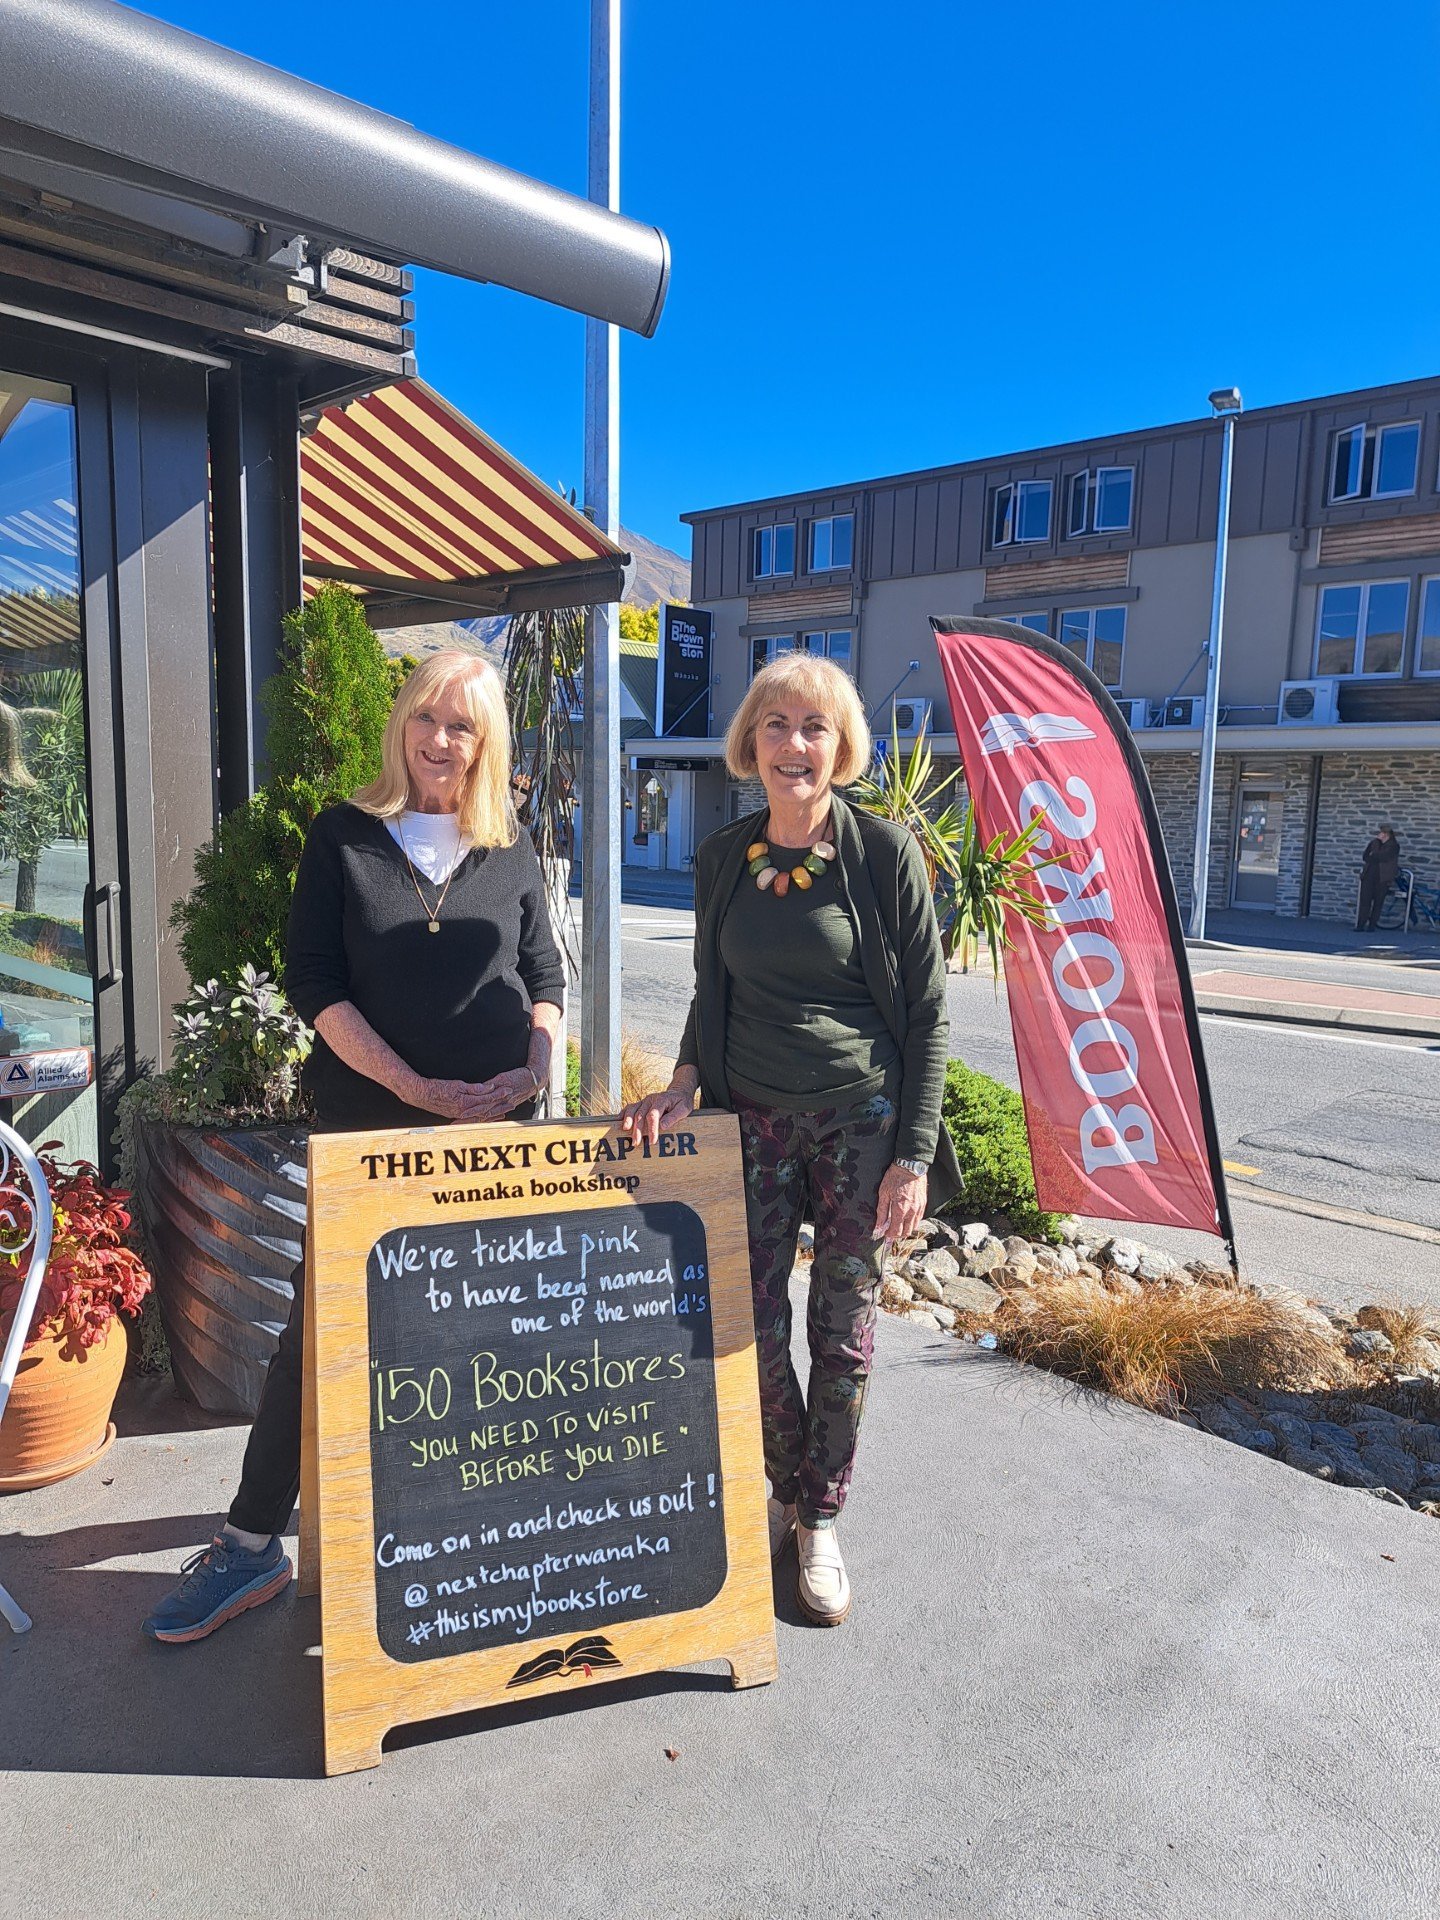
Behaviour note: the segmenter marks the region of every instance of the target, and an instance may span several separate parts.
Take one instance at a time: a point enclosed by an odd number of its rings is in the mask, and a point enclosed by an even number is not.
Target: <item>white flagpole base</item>
[[[31,1619],[2,1585],[0,1585],[0,1613],[14,1633],[18,1635],[29,1631],[33,1624]]]

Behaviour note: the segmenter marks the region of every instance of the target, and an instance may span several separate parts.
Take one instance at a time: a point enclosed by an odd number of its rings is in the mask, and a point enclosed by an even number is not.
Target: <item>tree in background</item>
[[[281,977],[290,898],[306,833],[317,812],[344,799],[379,773],[382,737],[396,689],[396,675],[356,596],[343,586],[328,582],[286,619],[279,668],[260,693],[267,720],[268,777],[253,798],[223,817],[215,838],[196,854],[196,887],[175,907],[171,920],[180,933],[180,951],[193,982],[232,977],[245,962],[276,979]]]
[[[48,847],[62,837],[82,842],[88,833],[83,684],[78,668],[46,669],[23,678],[24,707],[0,703],[0,858],[16,861],[15,911],[23,916],[35,913],[39,861]]]
[[[622,637],[633,642],[642,642],[658,648],[659,603],[647,609],[643,609],[629,605],[622,605],[619,614],[619,626]]]

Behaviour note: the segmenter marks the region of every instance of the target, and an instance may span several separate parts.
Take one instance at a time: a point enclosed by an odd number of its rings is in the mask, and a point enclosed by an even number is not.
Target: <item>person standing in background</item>
[[[1365,848],[1362,861],[1356,931],[1376,931],[1384,901],[1398,874],[1400,856],[1395,830],[1391,823],[1382,823]]]

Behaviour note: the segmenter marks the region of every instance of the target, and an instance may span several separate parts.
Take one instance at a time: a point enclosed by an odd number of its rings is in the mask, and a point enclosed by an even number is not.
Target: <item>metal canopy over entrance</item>
[[[377,625],[395,627],[449,617],[468,617],[618,601],[628,557],[589,521],[423,382],[412,378],[321,413],[301,444],[302,563],[308,580],[342,580],[367,595]]]

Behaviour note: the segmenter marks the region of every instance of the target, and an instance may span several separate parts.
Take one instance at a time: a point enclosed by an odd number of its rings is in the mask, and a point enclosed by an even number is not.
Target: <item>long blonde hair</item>
[[[509,720],[501,680],[495,669],[477,656],[451,649],[428,657],[414,669],[399,689],[383,735],[381,773],[352,796],[352,803],[380,819],[394,818],[408,809],[412,799],[405,753],[405,729],[410,716],[445,692],[456,692],[476,730],[477,750],[460,790],[456,818],[461,831],[475,847],[510,846],[520,832],[512,798]]]

